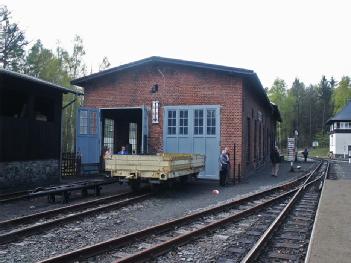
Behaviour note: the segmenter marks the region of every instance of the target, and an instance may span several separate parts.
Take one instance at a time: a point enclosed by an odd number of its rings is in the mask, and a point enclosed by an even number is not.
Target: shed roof
[[[199,62],[189,61],[177,59],[168,58],[156,56],[151,57],[125,64],[112,68],[96,73],[80,78],[71,81],[72,84],[77,85],[87,83],[88,81],[97,79],[101,77],[122,71],[131,68],[149,63],[155,62],[171,64],[175,65],[188,66],[197,68],[214,70],[241,75],[251,75],[255,74],[254,71],[245,69],[225,66],[220,65],[210,64]]]
[[[83,95],[83,93],[79,91],[75,91],[70,89],[53,83],[37,78],[24,74],[19,73],[12,71],[0,68],[0,76],[3,77],[15,79],[19,79],[29,83],[36,84],[45,87],[55,89],[63,93],[71,93],[79,95]]]
[[[150,63],[163,63],[167,64],[185,66],[195,68],[212,70],[225,73],[230,74],[241,77],[247,81],[263,99],[266,106],[272,110],[272,114],[276,117],[276,120],[281,121],[279,110],[277,106],[273,106],[270,102],[266,92],[263,87],[260,80],[257,75],[253,70],[225,66],[200,62],[177,59],[154,56],[146,58],[126,64],[122,65],[102,71],[80,78],[72,80],[70,84],[77,85],[82,86],[82,87],[91,81],[122,71],[135,67],[143,65]]]
[[[328,120],[326,124],[330,124],[334,122],[341,121],[351,121],[351,99],[346,106],[333,117]]]
[[[116,73],[138,66],[144,65],[150,63],[163,63],[175,65],[185,66],[195,68],[212,70],[225,73],[234,75],[239,76],[248,81],[256,91],[263,99],[267,106],[271,108],[274,113],[274,111],[279,114],[275,115],[278,121],[281,121],[280,114],[278,108],[271,105],[268,97],[256,73],[252,70],[245,69],[241,68],[230,67],[221,65],[211,64],[199,62],[168,58],[156,56],[151,57],[125,64],[93,74],[80,78],[71,81],[71,84],[83,86],[90,82],[103,77]]]

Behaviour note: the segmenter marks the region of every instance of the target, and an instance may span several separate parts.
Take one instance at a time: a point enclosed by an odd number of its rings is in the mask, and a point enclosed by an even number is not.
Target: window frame
[[[168,109],[167,112],[167,136],[177,136],[178,132],[177,134],[177,110],[175,109]],[[169,114],[171,112],[175,113],[175,116],[171,116],[172,117],[171,119]],[[170,120],[174,121],[176,123],[171,123],[174,124],[170,126]],[[174,132],[170,133],[170,127]]]
[[[208,137],[214,136],[213,137],[217,135],[217,113],[216,109],[211,108],[207,108],[206,111],[206,131],[205,135]],[[211,121],[211,125],[208,124],[209,117],[208,114],[209,112],[213,112],[213,116],[210,116]],[[208,130],[209,128],[214,129],[214,133],[208,133]]]
[[[79,117],[79,135],[89,135],[89,127],[88,120],[89,116],[88,112],[90,111],[86,110],[82,110],[84,109],[80,110]],[[85,120],[84,124],[86,125],[82,125],[83,123],[83,121],[81,120]],[[83,132],[82,133],[82,128],[85,128]],[[83,113],[87,114],[85,115],[87,116],[83,116]]]
[[[181,136],[189,136],[189,110],[187,109],[179,109],[178,120],[178,135]],[[186,117],[184,117],[183,113],[186,113]],[[186,133],[184,132],[186,129]]]

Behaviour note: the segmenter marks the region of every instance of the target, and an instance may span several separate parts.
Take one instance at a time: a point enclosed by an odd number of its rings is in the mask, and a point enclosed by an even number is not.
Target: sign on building
[[[152,123],[159,123],[159,101],[152,101]]]

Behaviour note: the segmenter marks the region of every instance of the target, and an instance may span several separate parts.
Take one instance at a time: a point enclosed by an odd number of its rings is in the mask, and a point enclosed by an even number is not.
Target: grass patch
[[[329,149],[329,147],[321,148],[322,147],[318,147],[313,149],[311,148],[309,152],[309,157],[328,157]]]

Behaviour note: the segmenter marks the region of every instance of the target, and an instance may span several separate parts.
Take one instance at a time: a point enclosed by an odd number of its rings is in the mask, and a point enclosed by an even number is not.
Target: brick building
[[[277,107],[271,104],[256,74],[251,70],[159,57],[150,57],[74,80],[72,84],[84,87],[85,91],[84,108],[79,110],[79,120],[77,132],[77,149],[82,155],[83,163],[97,163],[104,146],[117,153],[122,145],[127,145],[130,152],[142,154],[148,153],[167,152],[201,153],[206,154],[206,170],[201,176],[205,178],[218,178],[218,157],[222,148],[228,146],[232,167],[231,174],[238,177],[265,163],[275,139],[276,121],[281,121]]]

